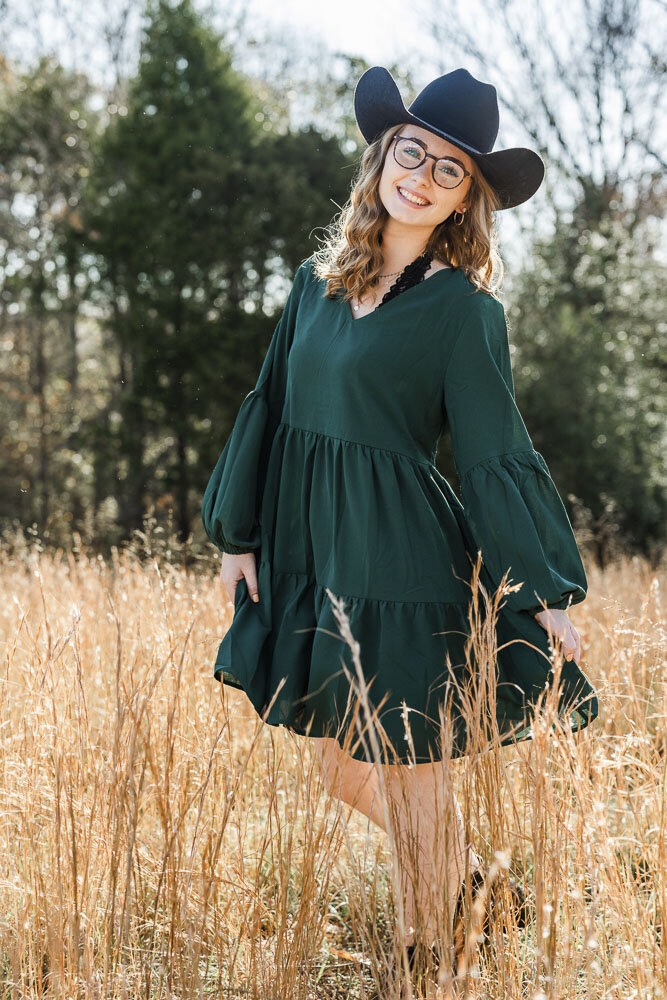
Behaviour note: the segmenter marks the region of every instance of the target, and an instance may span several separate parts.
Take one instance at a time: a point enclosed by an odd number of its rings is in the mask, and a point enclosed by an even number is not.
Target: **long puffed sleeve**
[[[264,476],[270,448],[281,417],[286,388],[288,355],[292,341],[298,305],[305,278],[306,261],[297,269],[287,301],[269,344],[255,387],[245,397],[237,413],[232,431],[213,470],[204,494],[201,509],[202,522],[207,536],[224,553],[244,553],[260,548],[260,533],[259,514],[264,485]]]
[[[548,608],[565,608],[586,599],[587,581],[581,557],[567,513],[542,455],[535,450],[515,401],[505,312],[501,302],[484,293],[477,293],[469,315],[459,332],[446,365],[444,384],[444,409],[450,429],[453,454],[460,480],[465,517],[487,570],[496,588],[508,568],[513,584],[523,582],[519,590],[506,596],[507,607],[515,611],[540,612],[543,600]]]

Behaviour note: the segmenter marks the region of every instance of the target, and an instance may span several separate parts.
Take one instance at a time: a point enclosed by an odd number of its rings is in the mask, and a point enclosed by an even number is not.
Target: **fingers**
[[[224,587],[230,602],[235,603],[236,589],[240,580],[245,579],[248,594],[255,604],[259,601],[256,559],[254,552],[234,554],[223,553],[222,561],[219,578]]]
[[[567,642],[564,645],[564,652],[565,658],[569,661],[574,660],[576,663],[580,659],[581,649],[580,637],[575,627],[570,623]]]
[[[255,603],[259,601],[257,576],[255,559],[253,555],[251,563],[244,571],[248,592],[251,598]]]
[[[581,655],[581,642],[577,630],[568,617],[566,611],[550,609],[545,613],[539,613],[534,617],[547,632],[552,645],[558,642],[562,642],[563,655],[566,660],[578,662]]]
[[[574,643],[573,658],[577,663],[581,656],[581,643],[579,634],[574,626],[572,626],[572,630],[574,638]]]

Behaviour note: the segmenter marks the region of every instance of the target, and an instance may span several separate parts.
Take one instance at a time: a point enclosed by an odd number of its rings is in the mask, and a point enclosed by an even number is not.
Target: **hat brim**
[[[415,124],[451,142],[474,159],[481,172],[497,193],[500,201],[499,210],[515,207],[523,203],[535,194],[542,182],[545,170],[544,162],[536,152],[524,147],[513,147],[484,154],[459,139],[412,114],[405,106],[395,81],[389,72],[383,67],[376,66],[369,69],[360,78],[355,89],[354,98],[355,117],[363,137],[369,144],[379,137],[386,128],[401,124]]]

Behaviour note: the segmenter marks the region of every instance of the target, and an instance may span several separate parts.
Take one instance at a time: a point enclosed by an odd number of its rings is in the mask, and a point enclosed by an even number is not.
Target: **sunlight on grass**
[[[4,662],[0,690],[0,762],[2,769],[0,920],[3,994],[30,997],[362,997],[372,990],[382,959],[392,948],[398,916],[392,890],[392,848],[387,835],[328,795],[309,740],[262,724],[241,692],[221,686],[211,676],[216,647],[233,613],[217,579],[217,559],[191,570],[128,550],[109,559],[18,548],[1,556],[4,599],[1,611]],[[534,740],[450,764],[473,844],[486,865],[509,862],[523,878],[533,917],[524,931],[509,920],[497,926],[490,953],[468,977],[468,996],[495,998],[659,998],[664,996],[667,948],[662,931],[665,907],[667,696],[665,677],[664,575],[637,559],[621,559],[603,572],[588,566],[589,598],[570,614],[582,637],[582,664],[600,696],[600,718],[580,733],[554,732],[536,716]]]

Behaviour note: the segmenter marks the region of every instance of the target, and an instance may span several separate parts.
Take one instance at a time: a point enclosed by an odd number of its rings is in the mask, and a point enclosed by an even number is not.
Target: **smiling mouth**
[[[427,200],[415,194],[407,189],[397,186],[397,190],[402,200],[416,207],[428,207],[431,203]],[[420,199],[418,200],[412,200],[414,199]]]

